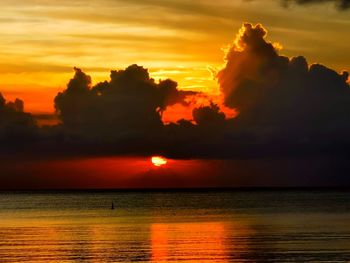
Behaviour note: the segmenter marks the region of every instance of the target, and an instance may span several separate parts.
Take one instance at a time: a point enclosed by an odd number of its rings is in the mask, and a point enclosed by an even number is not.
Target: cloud
[[[55,96],[55,107],[62,121],[62,125],[66,131],[75,133],[84,138],[99,141],[117,141],[138,138],[152,137],[161,131],[163,124],[161,120],[161,115],[168,106],[178,103],[186,105],[185,99],[187,95],[193,95],[193,92],[181,91],[177,89],[177,83],[169,79],[159,81],[158,83],[150,77],[147,69],[137,65],[132,65],[123,70],[111,71],[110,77],[110,81],[101,82],[92,87],[91,82],[91,78],[80,69],[75,68],[75,76],[68,82],[67,89]]]
[[[269,141],[284,141],[290,143],[308,142],[327,143],[335,141],[349,142],[350,124],[348,120],[348,114],[350,110],[350,89],[347,81],[349,74],[345,71],[340,74],[320,64],[309,65],[303,56],[289,58],[279,55],[274,45],[266,40],[267,31],[260,24],[254,25],[246,23],[241,29],[234,43],[226,54],[226,64],[217,76],[221,90],[224,95],[226,105],[236,109],[239,113],[235,121],[236,128],[254,135],[258,140]]]
[[[37,127],[34,119],[31,114],[24,112],[24,104],[22,100],[18,99],[14,101],[6,101],[2,94],[0,92],[0,141],[3,149],[9,147],[14,151],[19,150],[15,147],[19,147],[22,143],[33,140],[35,136],[37,131]]]
[[[223,125],[226,121],[226,117],[224,113],[220,111],[219,105],[211,103],[211,105],[209,106],[204,106],[197,108],[196,107],[193,111],[193,117],[195,122],[200,126],[215,126],[217,127]]]
[[[287,6],[292,2],[300,5],[313,4],[317,4],[332,3],[340,10],[347,10],[350,6],[350,1],[348,0],[283,0],[283,4],[286,6]]]

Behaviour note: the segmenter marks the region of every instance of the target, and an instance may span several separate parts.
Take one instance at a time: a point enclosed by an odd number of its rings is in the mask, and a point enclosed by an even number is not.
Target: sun
[[[159,167],[166,164],[167,162],[166,158],[159,156],[153,156],[151,159],[152,164],[158,167]]]

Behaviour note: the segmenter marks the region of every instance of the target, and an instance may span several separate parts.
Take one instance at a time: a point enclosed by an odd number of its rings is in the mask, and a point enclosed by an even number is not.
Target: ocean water
[[[20,262],[239,262],[350,262],[350,193],[345,191],[265,191],[194,191],[162,192],[98,191],[86,192],[82,191],[50,192],[0,192],[0,263]],[[111,209],[112,201],[115,209]]]

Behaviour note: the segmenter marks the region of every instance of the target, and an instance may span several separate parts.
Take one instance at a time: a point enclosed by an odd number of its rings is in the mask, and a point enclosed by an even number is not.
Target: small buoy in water
[[[111,209],[114,210],[114,203],[112,201],[112,204]]]

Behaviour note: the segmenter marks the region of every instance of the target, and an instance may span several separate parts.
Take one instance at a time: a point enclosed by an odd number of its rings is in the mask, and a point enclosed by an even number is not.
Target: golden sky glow
[[[234,39],[235,32],[240,28],[243,21],[262,24],[269,29],[269,39],[281,43],[283,47],[282,53],[289,56],[304,55],[309,61],[322,63],[339,71],[350,68],[350,54],[347,47],[350,40],[348,11],[339,12],[330,5],[306,6],[292,6],[286,9],[280,5],[280,1],[261,0],[257,1],[234,1],[222,0],[216,1],[202,0],[198,1],[176,0],[133,0],[127,1],[115,0],[63,1],[43,0],[2,0],[0,4],[1,11],[0,18],[0,91],[10,100],[18,96],[25,101],[25,110],[36,112],[53,112],[53,98],[59,90],[64,89],[73,72],[72,68],[77,65],[92,76],[94,83],[108,79],[110,70],[125,67],[135,62],[148,68],[155,79],[170,77],[179,82],[179,88],[204,91],[217,94],[218,88],[209,69],[219,69],[223,62],[223,54],[222,49]]]

